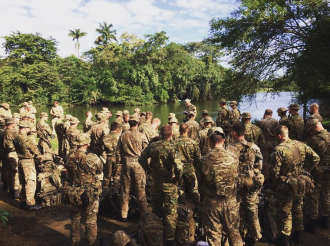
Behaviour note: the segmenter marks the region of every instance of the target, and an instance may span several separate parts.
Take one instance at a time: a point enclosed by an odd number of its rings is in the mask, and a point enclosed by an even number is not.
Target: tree
[[[108,25],[107,22],[103,22],[103,24],[99,23],[99,28],[96,29],[96,31],[100,34],[96,39],[94,43],[97,45],[101,45],[105,47],[107,47],[114,39],[117,43],[116,33],[116,30],[112,30],[110,29],[114,26],[111,24]]]
[[[88,34],[85,32],[81,32],[80,29],[76,29],[72,30],[69,30],[69,34],[68,35],[69,37],[73,37],[73,41],[76,40],[75,44],[75,48],[77,53],[78,58],[79,58],[80,42],[80,38],[85,36]]]

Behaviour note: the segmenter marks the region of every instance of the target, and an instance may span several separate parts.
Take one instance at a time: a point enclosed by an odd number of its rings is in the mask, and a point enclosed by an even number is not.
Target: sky
[[[208,36],[209,27],[209,23],[212,18],[220,18],[227,17],[237,6],[236,0],[121,0],[123,1],[115,0],[0,0],[0,44],[4,42],[4,36],[10,35],[13,31],[19,31],[22,33],[39,33],[45,38],[53,37],[59,42],[58,47],[58,53],[62,58],[70,55],[75,54],[75,46],[71,37],[68,37],[69,30],[78,29],[82,31],[87,32],[87,36],[81,38],[80,45],[80,51],[83,52],[88,50],[94,46],[94,41],[98,35],[95,30],[101,23],[105,22],[113,24],[113,29],[117,31],[117,37],[126,32],[137,35],[141,38],[146,34],[153,34],[156,32],[165,31],[169,37],[171,42],[184,43],[191,41],[199,41]],[[6,55],[1,44],[0,52],[0,56]]]

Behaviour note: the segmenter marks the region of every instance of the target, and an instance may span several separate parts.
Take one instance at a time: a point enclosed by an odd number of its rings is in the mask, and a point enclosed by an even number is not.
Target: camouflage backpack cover
[[[162,222],[160,218],[153,213],[152,212],[148,212],[144,214],[143,214],[140,219],[138,225],[138,231],[140,244],[144,246],[164,246],[164,227]]]
[[[188,245],[192,244],[195,240],[195,231],[196,227],[193,215],[194,215],[193,210],[189,208],[185,205],[179,204],[178,207],[178,219],[176,231],[176,235],[177,243],[176,245]]]

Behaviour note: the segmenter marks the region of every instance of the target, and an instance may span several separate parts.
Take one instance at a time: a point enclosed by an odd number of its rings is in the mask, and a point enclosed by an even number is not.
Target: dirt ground
[[[8,198],[8,194],[3,191],[1,186],[0,189],[0,209],[3,208],[12,214],[6,227],[0,226],[0,246],[55,246],[70,245],[70,231],[69,206],[63,204],[56,206],[47,208],[37,211],[26,211],[19,208],[19,201]],[[109,245],[112,233],[117,230],[121,229],[130,232],[134,231],[137,226],[137,220],[135,219],[124,223],[115,219],[115,215],[109,216],[98,215],[98,242],[103,242],[103,245]],[[330,232],[320,227],[314,235],[307,232],[303,233],[303,245],[314,246],[330,246]],[[257,245],[264,246],[268,246],[272,245],[269,239],[265,238]],[[82,245],[84,245],[84,226],[82,226]]]

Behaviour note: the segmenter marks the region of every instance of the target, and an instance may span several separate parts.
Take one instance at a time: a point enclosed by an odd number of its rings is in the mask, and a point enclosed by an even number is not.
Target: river
[[[274,118],[278,119],[276,111],[279,107],[287,107],[292,101],[294,94],[290,92],[281,92],[277,95],[273,96],[269,94],[263,93],[257,93],[255,99],[251,104],[246,98],[241,102],[239,103],[238,107],[242,113],[247,111],[252,114],[252,119],[258,119],[256,120],[262,119],[265,109],[271,108],[274,112]],[[167,123],[167,117],[169,112],[175,113],[181,123],[184,117],[182,113],[185,109],[185,101],[181,101],[178,103],[161,104],[138,106],[141,110],[141,112],[146,111],[152,111],[154,118],[159,118],[162,122],[162,124]],[[78,118],[82,123],[85,119],[85,111],[91,111],[94,115],[106,106],[73,106],[71,107],[63,107],[65,114],[70,114]],[[214,119],[216,119],[219,108],[219,100],[211,100],[213,101],[197,102],[192,102],[197,108],[198,115],[197,116],[197,121],[199,121],[201,117],[201,111],[205,109],[209,110],[209,115]],[[115,117],[115,112],[119,110],[123,111],[124,109],[129,110],[130,113],[134,113],[135,106],[125,106],[117,105],[108,107],[112,112],[114,116],[109,121],[113,121]],[[40,112],[49,112],[52,107],[39,107],[37,110],[37,116],[39,116]],[[18,111],[17,109],[13,109],[13,112]],[[300,113],[302,116],[302,109]]]

